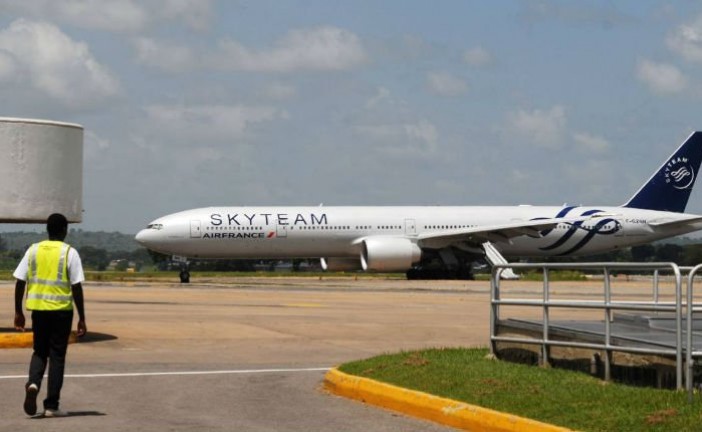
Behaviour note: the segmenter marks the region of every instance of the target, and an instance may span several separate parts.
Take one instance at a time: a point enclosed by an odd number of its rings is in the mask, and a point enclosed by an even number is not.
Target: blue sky
[[[607,1],[359,1],[337,2],[324,1],[88,0],[0,0],[0,116],[40,118],[79,123],[85,127],[84,190],[85,218],[79,229],[135,232],[157,216],[189,208],[213,205],[503,205],[620,204],[625,202],[690,132],[701,128],[702,76],[702,6],[699,2]],[[694,191],[687,211],[702,213],[702,195]]]

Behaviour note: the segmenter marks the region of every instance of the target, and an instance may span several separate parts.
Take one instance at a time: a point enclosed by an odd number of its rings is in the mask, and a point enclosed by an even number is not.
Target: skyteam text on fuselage
[[[637,245],[702,229],[702,216],[684,213],[691,192],[702,161],[702,132],[693,132],[627,203],[621,206],[473,206],[451,207],[410,206],[298,207],[214,207],[189,210],[165,216],[155,220],[137,234],[136,240],[147,248],[163,253],[193,258],[268,259],[317,258],[324,269],[341,270],[408,271],[408,277],[422,277],[431,263],[439,263],[444,274],[470,276],[470,263],[482,255],[493,264],[506,262],[505,257],[567,256],[595,254]]]

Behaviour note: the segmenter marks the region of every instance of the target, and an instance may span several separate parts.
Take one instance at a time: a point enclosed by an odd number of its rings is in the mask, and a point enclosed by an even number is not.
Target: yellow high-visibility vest
[[[26,304],[27,310],[56,311],[73,309],[73,302],[71,286],[68,276],[67,266],[69,245],[59,241],[47,241],[34,244],[30,247],[28,262],[28,291]]]

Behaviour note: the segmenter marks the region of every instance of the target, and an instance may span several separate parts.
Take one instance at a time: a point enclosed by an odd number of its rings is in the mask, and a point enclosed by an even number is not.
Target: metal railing
[[[688,276],[687,286],[686,301],[686,355],[685,361],[687,366],[686,377],[686,389],[688,393],[688,400],[692,403],[693,385],[694,359],[702,356],[702,351],[698,351],[694,350],[693,339],[693,320],[695,312],[702,312],[702,305],[695,304],[694,299],[694,278],[699,271],[702,270],[702,263],[691,269]]]
[[[491,281],[491,318],[490,329],[491,351],[496,354],[496,342],[506,342],[541,345],[540,362],[549,362],[549,348],[555,346],[601,350],[604,354],[604,380],[611,380],[612,356],[614,352],[623,352],[652,355],[674,356],[676,360],[676,386],[679,390],[683,389],[683,359],[687,365],[685,387],[692,395],[692,382],[693,358],[702,356],[702,351],[694,351],[685,347],[692,347],[692,316],[694,312],[702,312],[702,306],[693,305],[693,292],[692,285],[695,274],[702,268],[701,264],[690,271],[687,282],[686,298],[683,300],[681,268],[674,263],[518,263],[502,264],[493,266]],[[614,311],[666,312],[675,314],[675,349],[647,340],[647,347],[624,345],[612,345],[612,324]],[[604,311],[604,343],[599,343],[552,340],[549,336],[551,326],[550,311],[555,308],[584,309],[596,309]],[[551,298],[551,288],[548,274],[553,270],[576,270],[601,271],[604,277],[603,299],[598,301],[582,300],[556,300]],[[542,308],[542,338],[503,336],[496,335],[500,319],[500,306],[526,306]],[[527,270],[543,270],[543,290],[541,300],[502,298],[500,274],[504,268]],[[652,271],[654,283],[651,301],[612,301],[612,271]],[[675,290],[673,303],[660,301],[659,272],[672,273]],[[684,333],[682,322],[685,315],[687,327]],[[686,345],[683,344],[683,333],[687,336]]]

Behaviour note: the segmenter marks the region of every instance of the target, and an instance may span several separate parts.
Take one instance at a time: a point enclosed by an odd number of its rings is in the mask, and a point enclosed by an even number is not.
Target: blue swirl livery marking
[[[566,233],[565,233],[553,243],[539,249],[544,251],[548,251],[556,249],[562,246],[576,234],[580,230],[587,232],[587,234],[571,248],[559,254],[561,256],[568,255],[581,249],[586,245],[597,235],[610,235],[614,234],[622,229],[621,223],[615,219],[611,218],[606,218],[597,222],[592,228],[583,227],[584,221],[569,223],[570,227]],[[571,211],[578,207],[573,206],[562,209],[554,218],[563,218]],[[602,212],[602,210],[594,209],[583,212],[580,216],[591,216]],[[554,229],[543,230],[541,234],[545,236],[551,233]],[[547,218],[534,218],[533,220],[549,219]],[[607,229],[607,226],[613,222],[613,226]]]

